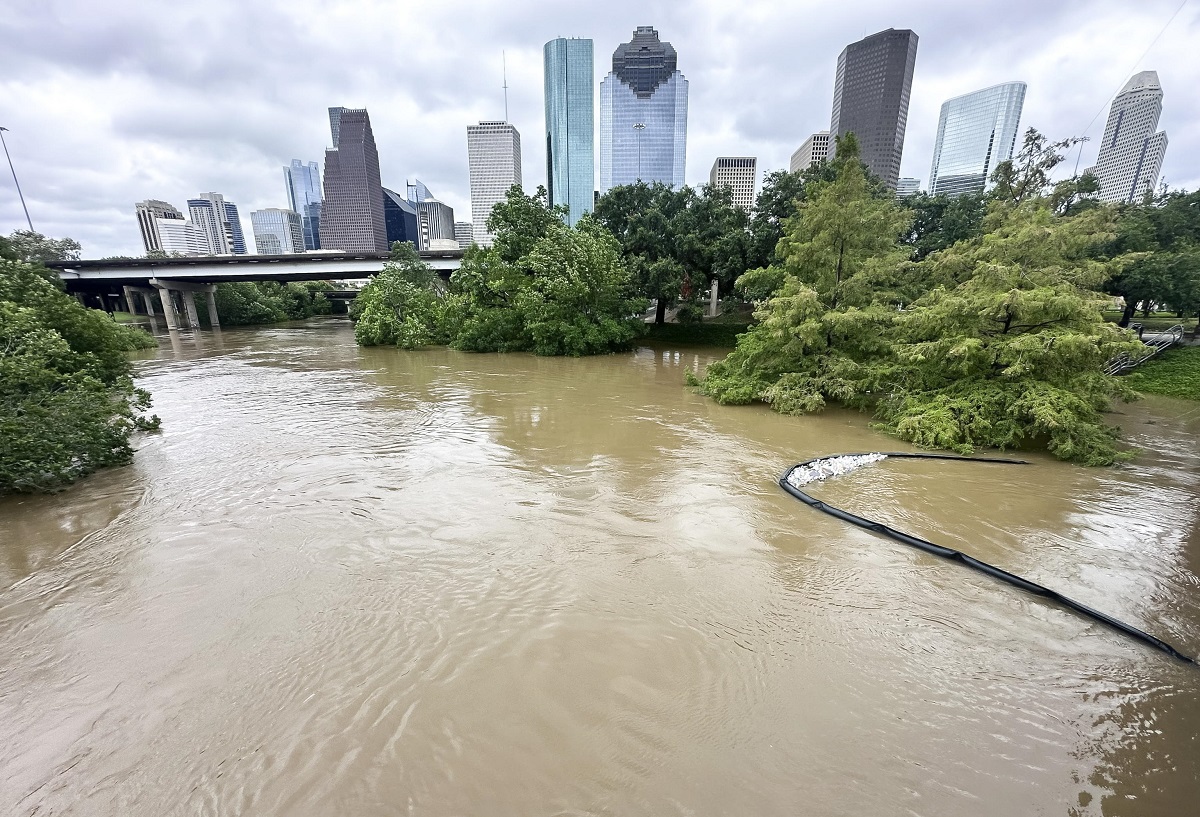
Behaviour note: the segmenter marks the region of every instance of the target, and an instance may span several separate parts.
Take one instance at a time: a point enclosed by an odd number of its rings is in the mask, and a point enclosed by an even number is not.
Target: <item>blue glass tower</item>
[[[319,166],[317,162],[311,161],[306,165],[299,160],[293,159],[290,166],[283,167],[290,209],[301,216],[305,250],[320,249],[319,229],[322,189]]]
[[[947,100],[941,108],[928,189],[931,195],[955,196],[983,191],[988,180],[998,164],[1011,158],[1022,110],[1026,87],[1025,82],[1010,82],[987,88]]]
[[[638,181],[659,182],[675,187],[683,187],[685,168],[688,82],[677,68],[677,55],[670,43],[660,41],[656,29],[639,25],[630,42],[618,46],[613,55],[613,69],[602,82],[600,88],[600,189],[602,193],[613,187]]]
[[[593,40],[557,38],[544,45],[544,79],[548,191],[551,205],[565,205],[569,208],[568,223],[573,226],[584,213],[592,210],[594,189]]]

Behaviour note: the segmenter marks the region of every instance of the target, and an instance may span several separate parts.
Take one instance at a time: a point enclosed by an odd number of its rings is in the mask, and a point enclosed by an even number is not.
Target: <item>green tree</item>
[[[664,324],[667,309],[678,297],[697,298],[713,278],[727,291],[749,263],[751,247],[746,213],[733,206],[729,189],[703,186],[698,190],[685,186],[677,191],[660,183],[649,185],[639,182],[610,189],[596,204],[594,218],[617,237],[625,263],[633,278],[635,291],[642,297],[657,299],[656,323]]]
[[[585,355],[602,354],[626,348],[643,330],[640,313],[645,307],[645,300],[633,298],[630,276],[621,259],[619,246],[612,234],[585,216],[576,230],[560,225],[552,228],[521,262],[529,274],[529,285],[517,297],[517,305],[535,353],[541,355]]]
[[[922,193],[906,198],[904,205],[913,212],[912,224],[903,242],[912,247],[912,259],[919,262],[933,253],[947,248],[960,241],[976,237],[981,234],[987,199],[984,194],[965,194],[954,197]]]
[[[7,242],[18,260],[40,264],[61,260],[79,260],[81,253],[81,245],[72,238],[55,239],[47,237],[40,233],[28,230],[15,230],[9,237]]]
[[[143,416],[149,405],[149,394],[134,387],[127,351],[155,346],[152,338],[140,331],[115,324],[104,313],[86,308],[62,291],[55,277],[41,267],[5,259],[0,262],[0,441],[0,493],[57,489],[101,467],[125,463],[133,457],[129,438],[134,429],[157,427],[157,418]]]
[[[409,242],[395,242],[392,247],[391,258],[380,273],[371,279],[352,303],[350,313],[355,322],[355,339],[363,346],[389,345],[412,349],[431,344],[448,342],[445,324],[441,282],[436,273],[423,261]]]
[[[532,196],[525,195],[519,185],[515,185],[507,191],[504,200],[494,205],[487,222],[487,230],[496,237],[493,246],[500,258],[509,263],[514,263],[531,252],[534,245],[554,227],[566,220],[568,209],[565,205],[555,207],[549,204],[547,189],[540,185]]]
[[[830,182],[836,178],[836,171],[830,162],[822,162],[808,170],[794,172],[779,170],[766,174],[750,220],[750,248],[746,266],[751,269],[769,267],[776,259],[776,248],[785,231],[786,222],[797,214],[800,203],[806,199],[808,186],[815,182]]]

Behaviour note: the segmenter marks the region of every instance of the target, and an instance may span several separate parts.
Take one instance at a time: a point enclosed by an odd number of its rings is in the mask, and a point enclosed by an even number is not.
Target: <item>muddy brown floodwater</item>
[[[317,319],[302,325],[164,337],[157,355],[138,364],[142,384],[153,392],[163,431],[140,439],[134,465],[96,475],[62,494],[0,501],[0,814],[9,815],[974,815],[1191,815],[1200,813],[1200,670],[1022,591],[818,514],[781,492],[775,481],[788,465],[816,454],[904,449],[849,412],[788,419],[760,407],[722,407],[682,386],[683,374],[721,352],[658,348],[583,360],[356,348],[347,322]],[[1124,407],[1118,419],[1142,455],[1121,469],[1083,469],[1036,456],[1028,467],[889,460],[811,489],[813,494],[1018,572],[1168,640],[1192,656],[1200,652],[1200,409],[1162,399]]]

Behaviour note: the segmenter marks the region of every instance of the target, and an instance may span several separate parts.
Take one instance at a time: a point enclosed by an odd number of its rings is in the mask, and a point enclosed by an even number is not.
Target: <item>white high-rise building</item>
[[[161,244],[160,249],[168,255],[205,256],[214,254],[208,242],[206,231],[196,226],[190,221],[181,218],[155,217],[156,228]]]
[[[246,254],[244,237],[236,205],[225,200],[220,193],[208,192],[187,201],[192,223],[204,232],[212,255]]]
[[[280,208],[268,208],[250,213],[257,255],[274,255],[304,252],[305,248],[302,216],[294,211]]]
[[[1167,144],[1166,132],[1156,131],[1163,104],[1163,91],[1156,71],[1144,71],[1134,75],[1114,98],[1096,163],[1092,170],[1100,184],[1100,199],[1110,202],[1132,202],[1138,200],[1148,191],[1153,191],[1157,183]]]
[[[800,147],[791,156],[789,169],[792,173],[806,170],[813,166],[829,159],[830,131],[820,131],[808,137]]]
[[[895,195],[897,199],[907,198],[916,195],[920,192],[920,179],[911,177],[900,177],[898,180]]]
[[[468,126],[467,133],[472,219],[475,242],[489,248],[495,237],[487,232],[486,225],[493,207],[504,199],[509,188],[522,185],[521,147],[520,134],[514,126],[504,121],[481,121],[478,125]]]
[[[747,212],[753,207],[756,188],[756,157],[718,157],[711,168],[709,182],[712,187],[729,187],[732,191],[733,204]]]
[[[169,203],[159,200],[146,200],[135,204],[135,214],[138,222],[140,235],[146,252],[164,251],[157,223],[157,218],[183,221],[183,216],[179,210]]]

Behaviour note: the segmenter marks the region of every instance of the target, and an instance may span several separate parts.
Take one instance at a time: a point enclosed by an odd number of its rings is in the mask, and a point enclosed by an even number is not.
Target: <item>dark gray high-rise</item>
[[[830,133],[836,137],[853,131],[859,144],[861,157],[870,171],[894,190],[898,181],[918,40],[914,31],[887,29],[847,46],[838,58]]]
[[[349,109],[341,108],[335,122],[331,116],[331,129],[337,137],[335,147],[326,151],[323,202],[320,221],[320,243],[322,248],[361,252],[386,252],[388,247],[378,155],[368,114],[365,109]]]

